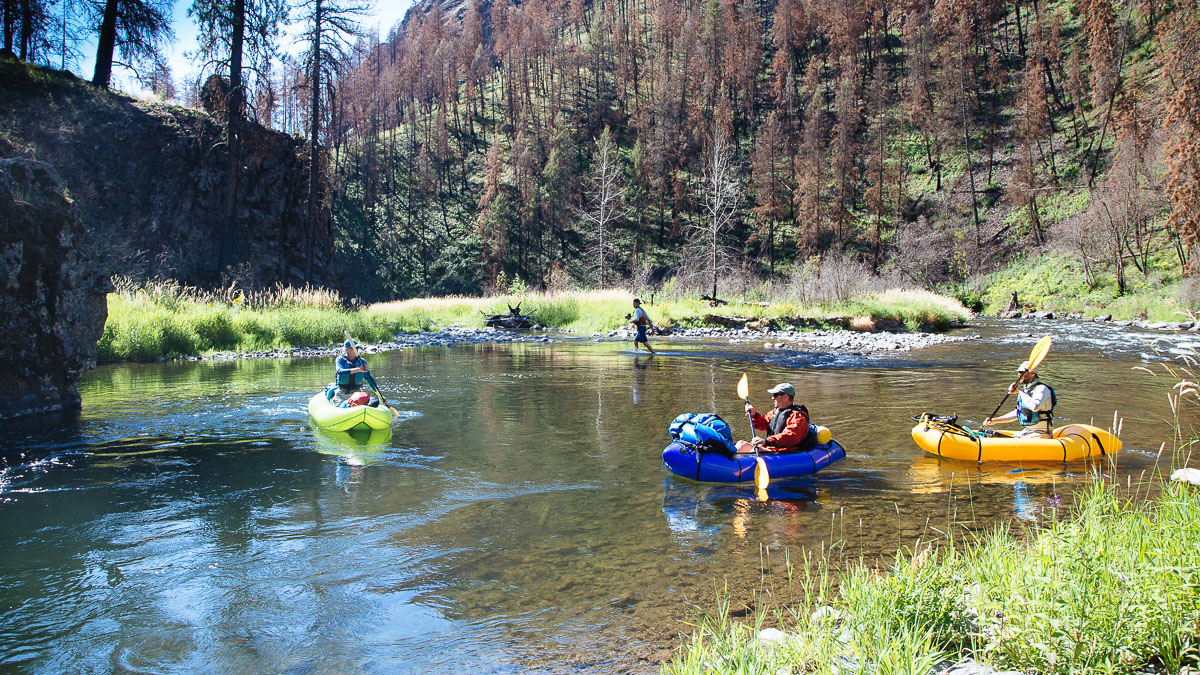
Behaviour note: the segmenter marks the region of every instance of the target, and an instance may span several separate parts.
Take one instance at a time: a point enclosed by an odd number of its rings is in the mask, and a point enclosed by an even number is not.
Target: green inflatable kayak
[[[317,426],[323,429],[335,431],[347,431],[365,429],[387,429],[391,426],[392,414],[388,408],[382,406],[374,407],[366,405],[351,407],[337,407],[330,402],[326,391],[320,391],[309,400],[308,413]]]

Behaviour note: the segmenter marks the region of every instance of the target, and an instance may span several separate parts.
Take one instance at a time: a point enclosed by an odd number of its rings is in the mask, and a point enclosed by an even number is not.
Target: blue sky
[[[199,66],[188,59],[186,53],[195,51],[197,30],[187,15],[192,0],[176,0],[173,9],[173,26],[176,40],[166,48],[166,56],[177,86],[198,72]],[[374,0],[366,18],[362,22],[364,29],[375,28],[381,38],[385,38],[392,27],[402,19],[405,12],[413,5],[413,0]],[[80,45],[83,55],[80,63],[73,71],[82,78],[90,80],[94,71],[95,53],[95,36],[88,43]],[[113,86],[132,93],[140,90],[127,70],[115,68]]]

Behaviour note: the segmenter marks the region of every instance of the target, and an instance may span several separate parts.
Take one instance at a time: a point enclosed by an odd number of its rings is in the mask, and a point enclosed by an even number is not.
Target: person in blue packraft
[[[745,411],[756,431],[766,431],[770,433],[761,437],[755,436],[750,442],[738,441],[736,445],[738,453],[753,453],[756,446],[760,452],[782,452],[811,449],[815,443],[815,439],[809,432],[809,414],[807,408],[794,402],[795,388],[789,383],[780,383],[767,391],[772,395],[774,408],[765,415],[759,414],[747,400],[745,407]]]
[[[344,353],[335,360],[336,376],[336,390],[331,393],[330,400],[334,405],[339,405],[349,400],[355,393],[366,392],[366,373],[370,372],[366,361],[359,356],[357,343],[349,339],[344,342]],[[372,398],[370,405],[376,405],[376,401]]]

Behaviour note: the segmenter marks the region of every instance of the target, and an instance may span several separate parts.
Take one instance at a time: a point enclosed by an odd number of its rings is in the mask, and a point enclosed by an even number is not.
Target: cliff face
[[[254,124],[246,124],[233,264],[223,268],[217,262],[221,229],[227,218],[226,198],[228,158],[222,124],[204,112],[182,107],[140,102],[115,92],[99,91],[66,73],[30,67],[9,59],[0,59],[0,157],[25,157],[53,164],[78,208],[86,233],[83,244],[105,272],[147,278],[158,276],[201,287],[235,282],[248,287],[305,283],[305,231],[308,187],[307,142]],[[322,215],[315,232],[313,283],[334,286],[339,274],[332,264],[333,248],[328,216]]]
[[[59,411],[77,411],[81,406],[76,384],[81,374],[96,363],[96,344],[107,316],[106,293],[111,287],[108,278],[81,247],[84,231],[77,211],[52,167],[44,163],[22,159],[0,160],[0,369],[0,421],[22,416]]]
[[[163,277],[202,287],[235,283],[246,289],[276,284],[304,285],[305,276],[308,177],[306,141],[250,124],[245,125],[233,265],[218,265],[222,227],[227,220],[226,196],[228,157],[222,124],[203,111],[139,102],[114,92],[98,90],[69,74],[30,66],[0,55],[0,382],[0,420],[58,410],[73,411],[81,406],[76,384],[81,374],[95,363],[96,345],[107,317],[106,297],[112,275],[140,278]],[[313,283],[333,286],[337,279],[328,214],[324,212],[314,234]]]

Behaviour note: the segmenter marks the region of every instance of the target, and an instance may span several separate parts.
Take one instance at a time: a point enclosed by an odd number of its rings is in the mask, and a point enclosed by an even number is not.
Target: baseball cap
[[[794,397],[795,395],[795,388],[789,383],[781,383],[766,391],[771,395],[782,393]]]

